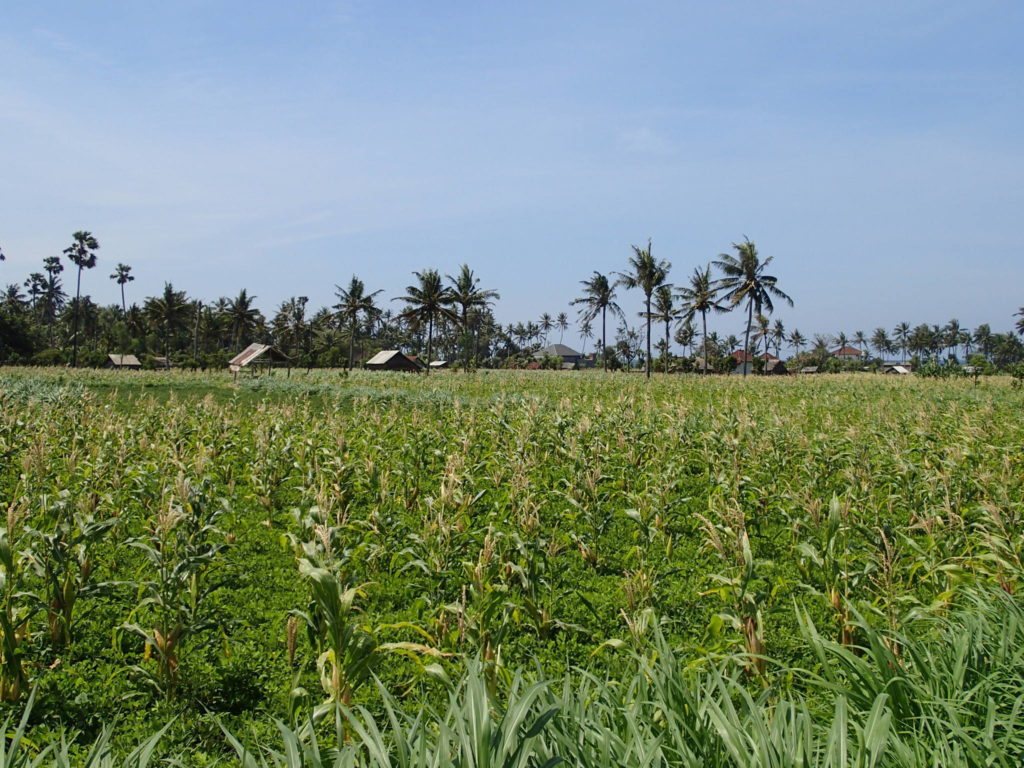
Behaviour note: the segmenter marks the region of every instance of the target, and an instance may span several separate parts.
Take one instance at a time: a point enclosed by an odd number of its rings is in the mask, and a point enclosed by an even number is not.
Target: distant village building
[[[908,367],[900,364],[886,364],[882,370],[883,374],[896,375],[907,375],[911,372]]]
[[[748,352],[744,350],[734,350],[731,355],[737,363],[732,373],[736,375],[748,375],[754,373],[753,364],[754,357]]]
[[[549,358],[560,358],[563,364],[568,363],[575,366],[585,360],[582,354],[563,344],[552,344],[538,351],[533,355],[534,359],[540,361]]]
[[[832,353],[832,356],[838,359],[848,361],[858,361],[864,359],[868,354],[864,351],[848,345],[840,348]]]
[[[158,370],[168,370],[172,368],[172,361],[167,357],[161,357],[153,356],[152,360],[154,368]]]
[[[819,374],[819,366],[804,366],[799,371],[800,374]]]
[[[110,369],[121,369],[138,370],[142,367],[140,362],[135,355],[127,354],[108,354],[104,367]]]
[[[422,371],[422,365],[416,360],[405,355],[398,350],[384,350],[376,354],[365,363],[365,369],[379,371],[394,371],[417,372]]]
[[[229,370],[236,374],[245,369],[251,370],[255,373],[260,371],[267,372],[276,367],[287,367],[289,375],[292,362],[291,358],[270,345],[252,343],[228,362]]]
[[[450,368],[450,361],[444,360],[434,360],[436,361],[431,361],[429,365],[431,370],[441,370]]]
[[[783,361],[776,358],[767,360],[764,371],[766,375],[788,375],[789,372]]]

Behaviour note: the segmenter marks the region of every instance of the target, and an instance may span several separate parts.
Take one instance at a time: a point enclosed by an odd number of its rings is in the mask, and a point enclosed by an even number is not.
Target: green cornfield
[[[1024,763],[1024,564],[1024,393],[1007,379],[933,380],[857,375],[782,379],[545,372],[408,375],[317,371],[257,379],[179,372],[93,372],[6,369],[0,376],[0,716],[8,721],[0,766],[151,764],[279,766],[1017,766]]]

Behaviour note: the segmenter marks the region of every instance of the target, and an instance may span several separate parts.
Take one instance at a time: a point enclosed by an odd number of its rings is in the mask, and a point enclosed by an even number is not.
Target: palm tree
[[[798,329],[794,329],[789,336],[788,343],[796,350],[796,354],[799,355],[802,348],[807,344],[807,340]]]
[[[882,357],[887,354],[892,345],[885,328],[880,327],[875,329],[872,335],[871,344],[874,348],[878,357]]]
[[[1024,307],[1021,307],[1013,316],[1020,318],[1016,322],[1016,332],[1020,335],[1024,336]]]
[[[980,352],[986,359],[990,359],[993,335],[989,324],[980,324],[974,331],[974,341]]]
[[[901,362],[906,362],[906,358],[908,349],[911,330],[909,323],[905,322],[899,322],[893,330],[893,338],[901,352]]]
[[[543,345],[547,345],[548,334],[554,328],[554,322],[550,314],[545,311],[541,316],[539,322],[539,327],[540,331],[543,336]]]
[[[166,283],[161,297],[152,297],[146,300],[144,308],[145,313],[150,322],[160,330],[163,341],[164,357],[170,357],[171,341],[180,331],[193,306],[188,302],[184,291],[175,291],[171,283]]]
[[[655,261],[651,252],[651,239],[645,249],[632,244],[634,255],[629,258],[630,272],[618,273],[618,283],[628,290],[640,287],[645,296],[646,342],[645,375],[650,379],[651,371],[651,300],[654,290],[665,282],[671,264],[665,260]]]
[[[31,300],[31,305],[33,313],[38,318],[39,313],[40,299],[45,293],[46,289],[46,279],[42,273],[34,272],[29,275],[24,285]]]
[[[100,246],[95,237],[89,231],[77,231],[72,234],[73,241],[71,245],[62,252],[78,267],[74,321],[72,368],[77,366],[77,356],[79,343],[78,332],[79,328],[80,286],[82,269],[90,269],[96,266],[97,258],[95,252]]]
[[[757,345],[759,341],[763,341],[765,346],[765,355],[768,355],[768,347],[772,333],[768,317],[759,313],[754,316],[754,322],[752,330],[754,337],[754,352],[756,353]],[[756,354],[750,355],[751,366],[753,366],[753,360]],[[765,361],[767,364],[767,357]]]
[[[771,334],[771,340],[775,342],[776,356],[781,357],[781,346],[786,340],[786,333],[784,325],[782,321],[777,319],[773,326]]]
[[[585,351],[587,340],[593,337],[593,333],[591,320],[585,319],[580,322],[579,331],[580,336],[583,340],[583,349],[581,354],[585,355]]]
[[[563,339],[564,333],[569,327],[570,325],[567,314],[563,311],[558,314],[555,320],[555,327],[559,329],[560,333],[559,340],[559,344],[561,344]]]
[[[372,300],[383,291],[379,290],[366,294],[364,282],[353,275],[347,288],[336,285],[336,290],[335,294],[339,301],[333,308],[337,313],[339,325],[348,327],[349,334],[348,369],[352,369],[354,361],[354,347],[360,315],[369,322],[381,313]]]
[[[455,300],[451,289],[443,285],[439,271],[432,269],[426,269],[422,272],[413,272],[420,284],[407,286],[407,295],[399,297],[392,300],[406,302],[409,306],[398,317],[410,322],[415,326],[427,325],[427,358],[426,373],[429,374],[429,365],[431,361],[433,332],[436,319],[447,320],[457,324],[459,317],[451,308]]]
[[[866,335],[864,331],[859,330],[854,333],[854,343],[858,345],[863,355],[867,356],[867,348],[868,344]]]
[[[687,350],[687,357],[693,357],[693,344],[696,334],[692,324],[692,319],[688,317],[683,317],[677,328],[673,338],[675,342],[683,347]],[[677,316],[681,313],[677,310]]]
[[[759,258],[755,244],[745,237],[743,243],[733,245],[737,255],[722,253],[714,263],[725,275],[719,282],[720,288],[726,291],[723,300],[728,300],[734,307],[746,300],[748,312],[747,325],[744,350],[749,351],[750,327],[755,309],[759,314],[764,307],[769,315],[773,310],[772,296],[780,298],[793,305],[792,299],[777,287],[777,277],[763,273],[774,258],[770,256],[762,262]]]
[[[614,300],[616,296],[615,285],[608,280],[607,276],[595,271],[593,277],[588,280],[580,281],[584,289],[584,296],[571,300],[570,305],[582,305],[580,316],[582,321],[587,322],[594,320],[599,313],[602,321],[601,338],[603,370],[607,371],[606,320],[608,310],[621,319],[625,317],[620,307]]]
[[[678,315],[678,310],[674,305],[673,299],[672,286],[664,283],[655,288],[653,312],[647,319],[651,321],[665,322],[664,356],[664,372],[668,373],[670,338],[670,324]]]
[[[463,370],[468,373],[470,360],[468,331],[469,315],[472,310],[485,308],[496,300],[500,299],[498,292],[492,289],[480,289],[479,281],[467,264],[463,264],[457,276],[447,275],[448,279],[451,283],[451,292],[453,303],[460,308],[460,321],[463,329],[464,351]]]
[[[706,317],[708,312],[723,313],[730,311],[717,301],[718,288],[711,279],[711,264],[701,268],[696,268],[690,278],[689,286],[680,289],[679,296],[683,302],[681,311],[687,320],[692,319],[695,313],[700,313],[702,320],[702,351],[704,363],[702,373],[706,373],[708,365],[708,341]]]
[[[260,313],[258,309],[252,306],[255,296],[249,296],[243,287],[236,298],[227,302],[224,312],[232,327],[232,345],[237,348],[245,340],[250,338],[260,323]]]
[[[127,282],[134,281],[135,277],[130,274],[131,267],[125,264],[119,263],[116,268],[114,273],[110,274],[111,279],[116,281],[120,287],[122,302],[122,316],[127,315],[124,286]]]

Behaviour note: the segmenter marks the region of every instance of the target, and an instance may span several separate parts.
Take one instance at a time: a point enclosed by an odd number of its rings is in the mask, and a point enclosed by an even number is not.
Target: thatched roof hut
[[[286,367],[290,370],[292,363],[291,358],[270,345],[253,343],[229,361],[228,367],[234,374],[244,369],[256,370],[268,370],[274,367]]]
[[[137,370],[141,369],[141,363],[135,355],[127,354],[108,354],[106,363],[104,365],[105,368],[124,369]]]
[[[418,372],[422,370],[422,365],[402,353],[398,350],[384,350],[376,354],[365,363],[365,367],[369,370]]]

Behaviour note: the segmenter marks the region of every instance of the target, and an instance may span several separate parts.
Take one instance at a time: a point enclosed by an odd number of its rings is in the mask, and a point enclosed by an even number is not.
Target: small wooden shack
[[[104,367],[108,369],[122,369],[137,370],[141,369],[141,363],[135,355],[127,354],[108,354]]]
[[[271,345],[252,343],[228,362],[228,368],[235,374],[248,368],[255,375],[262,372],[269,372],[276,367],[287,367],[289,377],[292,364],[291,358]]]
[[[384,350],[376,354],[364,364],[367,370],[419,372],[423,367],[414,360],[397,350]]]

